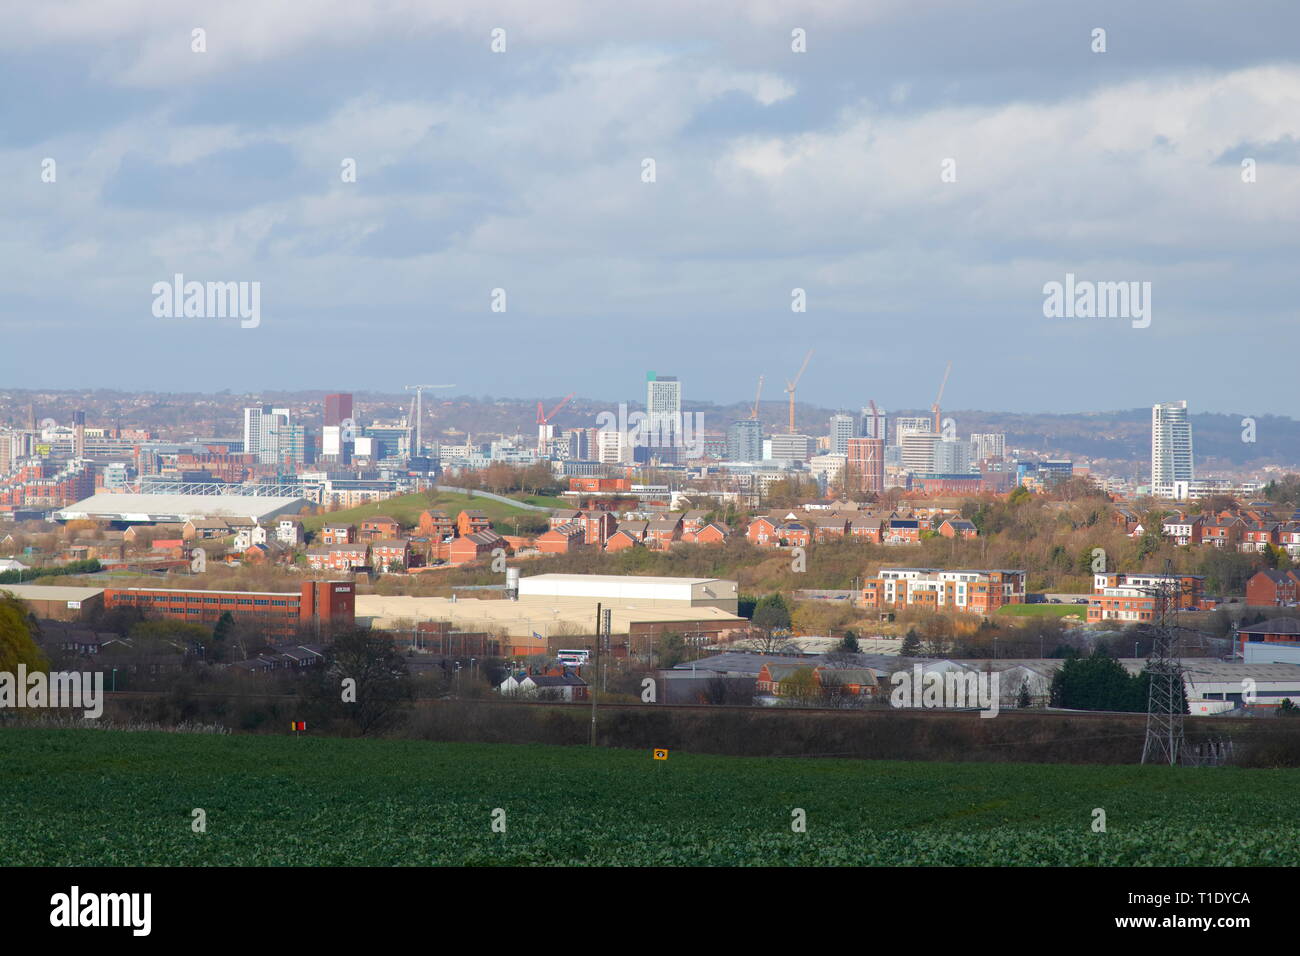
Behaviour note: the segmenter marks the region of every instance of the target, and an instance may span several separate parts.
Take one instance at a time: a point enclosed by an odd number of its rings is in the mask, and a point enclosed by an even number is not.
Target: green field
[[[1028,617],[1042,616],[1062,618],[1068,616],[1076,616],[1082,620],[1086,620],[1087,606],[1083,605],[1062,604],[1058,605],[1050,604],[1015,604],[1005,605],[998,609],[997,613],[1005,616]]]
[[[367,518],[383,515],[393,518],[407,528],[414,527],[422,511],[432,508],[444,510],[453,518],[462,510],[469,508],[481,510],[491,519],[499,532],[505,533],[511,530],[513,517],[529,515],[544,516],[540,513],[512,507],[503,503],[478,496],[470,498],[463,494],[437,493],[430,505],[430,497],[423,492],[394,497],[354,508],[303,517],[304,528],[309,532],[316,532],[328,522],[357,523]],[[563,503],[552,505],[550,498],[534,496],[520,501],[545,507],[562,507]]]
[[[802,759],[749,759],[673,753],[662,763],[643,752],[581,748],[23,728],[0,728],[0,860],[9,865],[612,865],[1294,865],[1300,862],[1300,828],[1290,821],[1300,771],[1110,766],[908,763]],[[1093,808],[1105,809],[1107,833],[1092,832]],[[806,811],[807,832],[791,832],[793,809]],[[207,832],[192,832],[193,809],[206,811]],[[492,813],[504,809],[506,833],[492,832]]]

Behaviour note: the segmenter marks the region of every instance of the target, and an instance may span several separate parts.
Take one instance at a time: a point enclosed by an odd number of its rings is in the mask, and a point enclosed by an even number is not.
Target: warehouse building
[[[295,516],[310,505],[301,497],[220,494],[208,495],[169,494],[122,494],[100,493],[54,512],[52,516],[56,521],[89,520],[105,522],[120,526],[165,523],[184,524],[189,521],[216,518],[244,518],[260,524],[282,516]]]
[[[608,605],[623,607],[660,607],[671,606],[695,608],[713,607],[732,615],[738,612],[738,582],[721,579],[624,575],[557,574],[534,575],[522,578],[519,584],[519,598],[598,601]]]
[[[103,588],[14,584],[0,585],[0,592],[8,592],[26,603],[38,619],[74,622],[86,621],[96,615],[104,607]]]

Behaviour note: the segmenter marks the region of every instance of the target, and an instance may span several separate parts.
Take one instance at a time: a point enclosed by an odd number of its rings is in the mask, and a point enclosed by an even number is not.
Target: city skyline
[[[1300,10],[1275,2],[1247,21],[1207,4],[1098,5],[1087,14],[1000,0],[974,12],[942,2],[926,10],[836,1],[790,18],[730,2],[676,19],[629,9],[591,22],[580,4],[451,12],[436,3],[395,18],[339,2],[310,19],[240,1],[216,10],[181,2],[128,25],[86,3],[24,9],[0,43],[23,90],[0,142],[0,197],[11,217],[0,383],[27,388],[50,384],[49,366],[29,359],[59,340],[62,375],[90,386],[129,387],[141,368],[160,390],[312,386],[345,353],[355,390],[385,388],[402,352],[430,347],[455,358],[468,392],[513,394],[569,393],[578,382],[552,383],[578,343],[617,354],[633,329],[641,368],[673,368],[706,401],[750,394],[759,372],[773,384],[793,376],[805,351],[817,349],[798,398],[825,407],[858,408],[862,381],[894,407],[929,407],[944,359],[954,359],[950,398],[969,408],[1135,408],[1185,389],[1186,369],[1165,359],[1196,341],[1228,355],[1276,354],[1295,342],[1293,255],[1300,184],[1300,63],[1286,38],[1300,22]],[[1196,407],[1258,415],[1292,412],[1286,375],[1255,375],[1241,360],[1197,381]],[[597,361],[583,369],[582,392],[621,395],[624,370]],[[216,299],[215,317],[186,317],[189,282]],[[495,362],[479,370],[463,360],[491,341]],[[207,30],[203,52],[190,49],[196,22]],[[490,48],[497,27],[509,37],[501,53]],[[806,51],[792,49],[793,29],[806,33]]]

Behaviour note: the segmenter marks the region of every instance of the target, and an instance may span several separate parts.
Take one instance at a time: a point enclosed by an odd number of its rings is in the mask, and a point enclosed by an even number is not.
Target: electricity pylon
[[[1177,620],[1177,612],[1181,603],[1182,578],[1173,576],[1168,565],[1165,576],[1154,589],[1145,589],[1155,597],[1155,623],[1153,644],[1147,667],[1150,680],[1146,732],[1141,762],[1178,764],[1184,752],[1184,692]]]

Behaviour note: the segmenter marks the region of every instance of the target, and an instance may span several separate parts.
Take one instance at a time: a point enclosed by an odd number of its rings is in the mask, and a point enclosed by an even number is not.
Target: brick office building
[[[303,583],[299,592],[262,592],[220,591],[156,588],[107,588],[103,592],[104,608],[138,608],[148,617],[159,617],[213,626],[228,611],[236,621],[247,621],[265,626],[269,634],[291,635],[304,626],[324,630],[353,627],[355,620],[355,589],[351,581],[309,581]]]
[[[935,611],[949,609],[972,613],[988,614],[1005,605],[1025,603],[1025,572],[1021,570],[945,570],[925,568],[881,568],[876,576],[863,581],[862,600],[865,607],[873,608],[896,607],[917,607]]]

